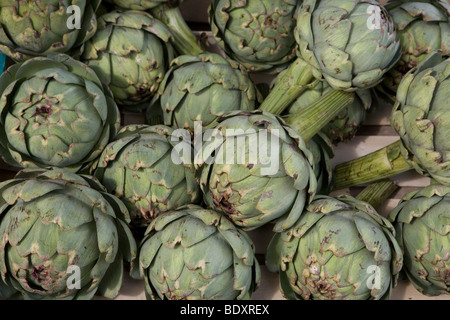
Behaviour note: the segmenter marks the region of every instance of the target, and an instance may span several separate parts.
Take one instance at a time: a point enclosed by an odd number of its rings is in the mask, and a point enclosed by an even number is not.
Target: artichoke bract
[[[38,56],[45,56],[55,53],[64,53],[76,56],[80,54],[82,45],[96,32],[97,22],[95,12],[100,4],[101,0],[71,0],[67,1],[53,0],[37,0],[35,1],[1,1],[0,6],[0,52],[17,61],[23,61]]]
[[[209,136],[205,133],[203,147],[196,155],[195,163],[198,169],[200,185],[204,194],[204,200],[208,206],[225,214],[237,225],[245,230],[253,230],[277,219],[278,228],[297,220],[297,215],[310,200],[317,190],[317,179],[314,171],[315,159],[303,139],[281,119],[268,113],[256,112],[250,113],[241,111],[230,113],[220,119]]]
[[[0,77],[0,92],[2,96],[0,103],[0,156],[10,165],[21,168],[30,167],[52,168],[58,167],[73,171],[83,170],[91,165],[98,157],[104,148],[115,135],[120,126],[120,115],[111,93],[102,83],[93,70],[82,63],[64,54],[57,54],[46,57],[37,57],[12,66]]]
[[[1,293],[5,296],[14,289],[24,299],[91,299],[96,293],[112,299],[117,296],[123,284],[124,268],[125,261],[131,262],[137,256],[137,245],[128,226],[130,219],[128,212],[124,204],[114,196],[107,194],[103,186],[91,176],[79,175],[60,169],[51,170],[27,169],[20,172],[13,179],[0,183],[0,234],[2,235],[0,243],[0,273],[6,287],[0,286]]]
[[[135,10],[148,11],[153,16],[164,23],[171,31],[173,38],[172,44],[176,48],[178,53],[182,55],[196,55],[205,51],[199,39],[198,39],[184,19],[179,7],[183,0],[151,0],[147,1],[133,0],[108,0],[119,8],[123,8],[129,10]]]
[[[203,127],[208,127],[216,121],[218,117],[235,110],[251,111],[255,109],[261,98],[254,84],[245,71],[240,69],[235,63],[228,61],[219,55],[212,53],[205,53],[197,56],[186,55],[180,56],[173,60],[171,67],[161,85],[158,94],[153,99],[148,111],[161,106],[165,124],[172,127],[188,129],[194,133],[196,121],[201,121]]]
[[[423,60],[426,55],[435,50],[441,50],[444,56],[450,56],[450,5],[444,1],[422,0],[417,1],[393,0],[386,5],[386,8],[393,19],[399,36],[402,55],[398,63],[386,74],[385,79],[377,89],[388,102],[395,102],[395,97],[399,84],[406,73],[417,66],[419,62]]]
[[[157,300],[249,300],[259,285],[261,280],[261,274],[259,265],[255,255],[253,242],[247,234],[238,228],[222,214],[194,205],[190,205],[157,217],[149,226],[144,237],[139,246],[139,256],[132,264],[131,275],[136,278],[144,278],[147,299]]]
[[[365,90],[356,91],[354,102],[348,106],[335,118],[326,125],[322,130],[335,145],[341,142],[350,140],[354,137],[372,106],[372,96],[369,88]],[[331,91],[332,89],[326,81],[320,81],[313,87],[304,91],[286,111],[289,114],[301,114],[304,109],[309,107],[313,103],[321,98],[325,94]]]
[[[266,0],[262,1],[256,0],[241,1],[223,0],[212,0],[209,10],[209,20],[214,38],[221,49],[232,59],[238,62],[250,71],[278,72],[286,67],[296,56],[296,44],[294,33],[296,23],[295,14],[298,5],[302,2],[298,0]]]
[[[81,60],[94,70],[102,81],[110,88],[117,104],[132,107],[148,100],[156,93],[160,84],[163,79],[171,61],[175,55],[174,50],[170,42],[171,34],[164,24],[147,13],[142,11],[113,11],[103,15],[98,20],[98,29],[95,35],[86,43]]]
[[[194,166],[191,159],[183,160],[184,155],[176,151],[183,149],[191,150],[190,154],[193,155],[193,147],[190,142],[190,136],[181,142],[173,138],[173,129],[162,125],[151,126],[143,125],[129,125],[122,128],[114,140],[105,149],[101,155],[95,168],[94,174],[111,194],[115,195],[124,202],[130,213],[132,227],[146,227],[158,214],[189,204],[199,203],[201,196],[201,192],[198,184],[194,176]]]
[[[403,270],[416,289],[425,295],[434,296],[445,294],[450,294],[450,263],[449,259],[450,253],[450,188],[439,185],[431,185],[422,189],[410,193],[403,197],[398,206],[393,210],[389,216],[390,221],[394,224],[396,231],[396,237],[404,254],[404,265]]]
[[[334,151],[332,143],[330,139],[326,135],[320,132],[318,134],[306,142],[308,150],[312,153],[314,166],[313,167],[317,182],[317,194],[328,195],[332,191],[334,183],[333,167],[330,160],[334,158]]]
[[[298,46],[298,57],[278,80],[277,84],[263,103],[260,109],[276,114],[280,114],[297,99],[302,92],[318,79],[325,79],[333,89],[352,92],[373,87],[381,82],[385,73],[400,59],[400,49],[398,37],[392,19],[384,8],[375,0],[356,1],[352,0],[337,1],[323,0],[305,0],[299,7],[297,13],[297,27],[294,33]]]
[[[448,139],[450,127],[446,121],[446,115],[449,111],[450,101],[449,89],[450,77],[450,58],[443,60],[442,52],[432,52],[419,65],[405,76],[399,86],[396,97],[397,101],[394,107],[391,118],[391,124],[400,137],[400,140],[377,151],[359,158],[338,165],[335,170],[336,189],[367,183],[394,176],[414,168],[420,175],[429,176],[445,186],[450,184],[449,156],[450,144]]]
[[[356,198],[346,195],[332,197],[319,195],[305,209],[297,222],[283,233],[276,233],[269,244],[266,256],[266,266],[273,272],[279,272],[280,289],[285,298],[295,300],[370,300],[389,299],[392,289],[396,284],[403,262],[402,252],[395,238],[395,229],[387,219],[379,215],[373,206],[360,195]],[[369,195],[374,198],[381,191],[390,194],[394,189],[391,183],[381,186],[377,185],[368,187],[381,189],[371,189]]]

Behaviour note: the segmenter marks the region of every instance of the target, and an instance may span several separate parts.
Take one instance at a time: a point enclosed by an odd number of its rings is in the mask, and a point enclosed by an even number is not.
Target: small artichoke
[[[194,166],[191,159],[185,162],[178,155],[177,149],[187,149],[193,156],[193,148],[190,142],[190,136],[184,141],[174,141],[172,129],[162,125],[153,126],[141,125],[129,125],[122,128],[114,140],[103,151],[95,168],[94,174],[111,194],[115,195],[124,202],[130,213],[133,227],[145,227],[159,214],[185,205],[199,203],[201,192],[199,186],[194,177]]]
[[[348,0],[337,1],[325,0],[304,0],[297,10],[297,26],[294,33],[298,46],[298,57],[280,77],[269,95],[259,109],[276,114],[280,114],[294,102],[302,92],[324,78],[333,89],[351,92],[372,88],[381,82],[386,72],[392,68],[400,58],[400,45],[392,19],[384,8],[376,0],[364,0],[360,1]]]
[[[72,171],[84,170],[96,160],[104,148],[115,135],[119,128],[120,114],[109,90],[105,87],[92,69],[64,54],[57,54],[46,57],[37,57],[12,66],[0,77],[0,92],[2,96],[0,103],[0,155],[7,163],[17,167],[39,167],[43,168],[62,167]]]
[[[395,97],[399,84],[406,73],[417,66],[424,58],[429,53],[436,50],[441,50],[444,56],[450,56],[450,5],[444,1],[426,0],[411,1],[401,0],[391,0],[386,6],[386,8],[393,19],[400,41],[400,46],[402,55],[399,61],[386,75],[385,79],[379,88],[382,96],[390,102],[395,101]]]
[[[259,285],[261,279],[260,268],[255,256],[253,243],[247,234],[238,228],[222,214],[193,205],[190,205],[157,217],[149,226],[139,248],[139,255],[132,265],[132,275],[136,278],[144,278],[145,282],[146,298],[154,300],[248,300]]]
[[[101,0],[68,0],[64,1],[56,0],[16,1],[0,1],[0,52],[19,62],[38,56],[46,56],[53,53],[63,53],[78,56],[85,41],[92,37],[96,31],[97,23],[95,12],[100,4]]]
[[[254,84],[245,71],[240,69],[237,64],[228,61],[219,55],[212,53],[205,53],[197,56],[183,55],[173,60],[172,65],[160,87],[158,95],[153,98],[149,111],[161,106],[165,124],[172,127],[188,129],[194,133],[196,121],[201,121],[203,127],[209,127],[221,116],[229,112],[238,110],[251,111],[255,109],[261,98]]]
[[[397,207],[391,212],[389,219],[394,225],[397,233],[396,237],[404,255],[404,265],[403,270],[416,289],[425,295],[434,296],[450,293],[450,188],[439,185],[432,185],[420,190],[414,191],[404,196]]]
[[[397,91],[397,101],[394,107],[391,119],[392,126],[400,136],[402,143],[402,154],[405,160],[422,175],[429,175],[437,181],[445,185],[450,185],[450,171],[448,167],[450,163],[448,152],[450,148],[449,133],[450,127],[446,121],[446,114],[450,112],[450,96],[449,92],[450,82],[450,57],[443,61],[441,53],[429,55],[418,67],[404,77]]]
[[[156,92],[167,71],[170,62],[175,55],[174,50],[170,42],[171,34],[164,24],[147,13],[142,11],[112,11],[98,18],[98,31],[85,45],[84,51],[81,59],[98,74],[99,78],[110,88],[117,104],[131,107],[149,100]]]
[[[348,106],[334,119],[325,126],[322,130],[335,145],[352,139],[355,135],[363,122],[366,118],[367,114],[372,107],[372,97],[370,89],[356,91],[354,102]],[[332,89],[326,81],[319,81],[315,86],[309,89],[305,90],[287,110],[286,112],[292,114],[300,114],[313,103],[318,100],[324,95],[332,90]]]
[[[13,289],[26,299],[91,299],[96,293],[112,299],[117,296],[123,284],[124,260],[131,262],[137,256],[137,245],[128,226],[130,219],[125,205],[115,197],[106,193],[104,188],[94,177],[77,175],[61,169],[47,171],[39,169],[28,169],[20,172],[13,179],[0,183],[0,234],[2,235],[0,243],[0,273],[4,284],[0,286],[1,294],[8,298]]]
[[[253,230],[277,219],[276,229],[281,229],[289,226],[296,221],[303,208],[317,191],[317,180],[314,167],[316,159],[303,140],[296,132],[284,123],[282,119],[268,113],[257,111],[251,112],[231,112],[220,119],[210,132],[205,132],[203,148],[196,155],[195,163],[198,169],[199,180],[206,204],[215,210],[225,213],[236,225],[246,230]]]
[[[396,241],[394,228],[388,220],[379,215],[369,203],[347,195],[334,197],[320,195],[315,197],[309,206],[305,208],[298,221],[290,228],[284,232],[275,234],[269,245],[266,257],[266,266],[273,272],[279,272],[280,289],[285,298],[292,300],[370,300],[389,299],[392,289],[395,285],[403,264],[401,249]]]
[[[223,0],[212,0],[209,11],[209,19],[214,38],[221,49],[232,59],[238,62],[250,71],[277,72],[287,66],[296,56],[296,43],[294,35],[295,21],[295,13],[298,5],[302,2],[298,0],[249,0],[245,1]]]

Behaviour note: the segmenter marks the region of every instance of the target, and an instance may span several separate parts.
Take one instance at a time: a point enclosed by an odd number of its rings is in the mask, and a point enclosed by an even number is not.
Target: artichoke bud
[[[201,193],[199,186],[194,176],[194,167],[192,158],[194,154],[193,149],[189,135],[180,141],[176,141],[173,129],[162,125],[151,126],[143,125],[129,125],[122,128],[113,141],[105,148],[93,170],[96,177],[101,181],[108,191],[123,201],[129,210],[131,217],[131,224],[133,228],[147,227],[152,220],[160,214],[188,204],[194,204],[199,202]]]
[[[389,220],[394,224],[396,231],[396,237],[402,249],[405,261],[403,270],[407,277],[418,291],[429,296],[436,296],[450,293],[450,263],[449,259],[450,251],[450,188],[440,185],[433,185],[414,191],[404,196],[397,207],[389,214]]]
[[[107,194],[105,189],[93,176],[79,175],[60,169],[46,171],[39,169],[28,169],[20,172],[13,179],[0,183],[0,231],[2,235],[0,246],[0,272],[3,282],[0,286],[0,293],[8,299],[14,292],[26,299],[92,299],[96,293],[109,298],[117,297],[123,284],[124,261],[130,262],[137,256],[137,245],[128,226],[130,217],[124,204],[114,196]]]
[[[259,286],[261,279],[261,271],[255,255],[255,249],[252,241],[246,233],[238,228],[222,214],[194,205],[189,205],[159,216],[150,224],[140,245],[138,258],[132,263],[131,273],[133,277],[140,279],[144,278],[147,299],[156,300],[248,300]]]

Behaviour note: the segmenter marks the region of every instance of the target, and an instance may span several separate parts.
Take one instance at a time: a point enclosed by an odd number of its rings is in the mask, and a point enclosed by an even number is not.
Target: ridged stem
[[[293,103],[307,87],[308,85],[312,84],[315,79],[313,75],[312,68],[309,64],[302,59],[298,58],[290,66],[280,77],[274,87],[261,105],[259,109],[269,112],[276,115],[279,115]]]
[[[379,182],[372,184],[368,186],[356,197],[357,199],[368,203],[376,209],[380,207],[398,188],[396,184],[389,180],[384,180]]]
[[[294,114],[287,116],[286,121],[290,126],[293,129],[301,136],[304,141],[307,141],[313,137],[343,110],[352,103],[355,97],[355,93],[350,93],[337,90],[332,90],[300,113]]]
[[[161,5],[157,7],[152,9],[150,13],[160,20],[170,29],[174,39],[173,44],[177,51],[182,55],[199,55],[205,51],[200,42],[185,21],[179,8],[177,7],[171,7],[168,5]]]
[[[370,183],[395,176],[399,174],[403,173],[412,169],[412,166],[407,162],[405,160],[401,154],[401,141],[398,141],[390,145],[379,150],[362,157],[337,165],[334,171],[335,182],[334,189],[337,190],[349,187]]]

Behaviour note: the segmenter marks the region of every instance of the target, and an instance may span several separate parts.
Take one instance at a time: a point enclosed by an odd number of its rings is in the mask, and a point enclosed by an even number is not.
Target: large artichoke
[[[400,140],[375,152],[336,166],[336,188],[342,188],[354,185],[363,184],[396,175],[414,168],[419,173],[426,176],[430,176],[441,184],[450,185],[449,154],[450,148],[449,137],[450,127],[447,121],[447,115],[450,111],[450,96],[449,92],[450,76],[450,57],[443,61],[441,53],[437,52],[430,54],[414,69],[404,77],[397,92],[397,100],[391,118],[392,126],[400,136]]]
[[[351,300],[388,299],[396,282],[403,263],[401,250],[394,236],[396,231],[389,221],[378,214],[372,205],[363,199],[346,196],[330,197],[317,195],[293,226],[284,232],[275,234],[268,247],[266,266],[273,272],[279,272],[280,289],[287,299],[319,300],[336,300],[347,299]],[[377,190],[371,189],[370,196],[374,197]],[[375,186],[381,190],[386,187]]]
[[[322,130],[334,144],[350,140],[354,137],[372,106],[372,97],[370,89],[356,91],[356,95],[353,103],[348,106],[335,118],[326,125]],[[332,89],[326,81],[320,81],[313,87],[304,91],[286,111],[287,113],[294,114],[301,114],[305,108],[310,107],[312,103],[319,100],[323,95],[331,91]]]
[[[400,58],[399,42],[393,21],[385,9],[376,0],[364,0],[360,1],[348,0],[339,1],[323,0],[306,0],[298,7],[297,18],[297,27],[294,34],[298,44],[298,57],[281,77],[276,85],[260,108],[278,115],[294,102],[299,95],[315,81],[324,78],[334,90],[352,91],[367,89],[375,86],[383,80],[383,76]]]
[[[0,77],[0,92],[2,96],[0,103],[0,156],[13,166],[24,167],[62,167],[75,171],[86,168],[99,156],[103,149],[115,135],[119,128],[120,117],[119,112],[110,92],[101,82],[92,69],[64,54],[55,54],[45,58],[37,57],[12,66]]]
[[[108,85],[114,96],[115,101],[120,105],[134,106],[149,100],[155,93],[164,77],[170,63],[174,56],[174,51],[170,42],[171,34],[164,24],[147,13],[142,11],[115,11],[102,15],[98,20],[98,30],[94,37],[87,42],[81,59],[97,73],[101,80]]]
[[[179,54],[186,55],[196,55],[205,51],[202,45],[190,28],[184,19],[179,7],[183,0],[108,0],[119,8],[123,8],[129,10],[135,10],[148,11],[155,17],[166,25],[170,30],[173,36],[173,44]]]
[[[209,11],[209,19],[214,38],[219,46],[228,56],[241,64],[250,71],[276,72],[284,68],[295,58],[296,43],[294,35],[295,22],[295,14],[297,7],[302,1],[296,0],[251,0],[245,1],[223,0],[212,0]]]
[[[163,126],[129,125],[122,128],[114,140],[105,149],[101,155],[95,169],[95,175],[111,194],[115,195],[125,203],[131,215],[132,227],[145,227],[160,213],[175,209],[181,206],[199,202],[201,193],[199,186],[194,177],[194,166],[190,158],[183,162],[182,155],[177,151],[186,150],[193,156],[193,148],[190,142],[190,135],[183,141],[173,141],[173,129]]]
[[[53,53],[64,53],[78,55],[84,42],[94,35],[97,24],[95,12],[100,4],[101,0],[68,0],[64,1],[56,0],[46,0],[26,1],[9,0],[0,2],[0,51],[16,61],[21,61],[38,56],[46,56]]]
[[[91,299],[96,293],[112,299],[116,297],[123,284],[124,260],[131,262],[137,255],[137,245],[127,224],[130,220],[127,209],[122,202],[113,196],[108,194],[97,180],[89,176],[81,176],[59,169],[49,171],[28,169],[21,172],[13,179],[0,183],[0,273],[7,290],[0,285],[2,296],[14,289],[25,299]]]
[[[439,185],[432,185],[423,189],[412,192],[403,197],[400,203],[391,213],[389,218],[394,225],[397,232],[396,237],[404,255],[404,271],[415,288],[424,294],[432,296],[443,294],[450,294],[450,188]]]
[[[399,36],[402,55],[399,61],[386,75],[385,79],[378,88],[384,98],[390,102],[395,101],[395,97],[399,84],[406,73],[417,66],[420,61],[422,61],[427,54],[435,50],[441,50],[444,56],[450,56],[450,5],[444,1],[426,0],[411,1],[401,0],[391,0],[386,6],[386,8],[393,19]]]
[[[296,221],[304,206],[308,204],[311,198],[317,192],[317,180],[314,170],[315,158],[301,137],[280,119],[268,113],[254,112],[234,112],[220,118],[212,133],[212,137],[205,136],[202,150],[196,154],[196,165],[199,169],[200,184],[204,194],[204,199],[207,204],[214,209],[223,212],[237,225],[247,230],[251,230],[273,221],[279,220],[277,229]]]
[[[137,278],[144,278],[145,282],[146,295],[148,299],[193,300],[241,300],[250,298],[260,282],[260,268],[255,256],[253,243],[247,234],[238,228],[222,214],[196,206],[192,205],[159,216],[149,226],[139,248],[139,256],[132,265],[132,275]]]
[[[194,132],[195,121],[201,121],[203,127],[208,127],[216,121],[218,117],[235,110],[251,111],[255,109],[260,97],[254,84],[245,71],[240,69],[235,63],[226,60],[218,54],[210,53],[206,53],[196,56],[184,55],[173,60],[172,65],[160,87],[158,95],[154,97],[149,111],[161,106],[165,124],[177,128],[184,128]]]

